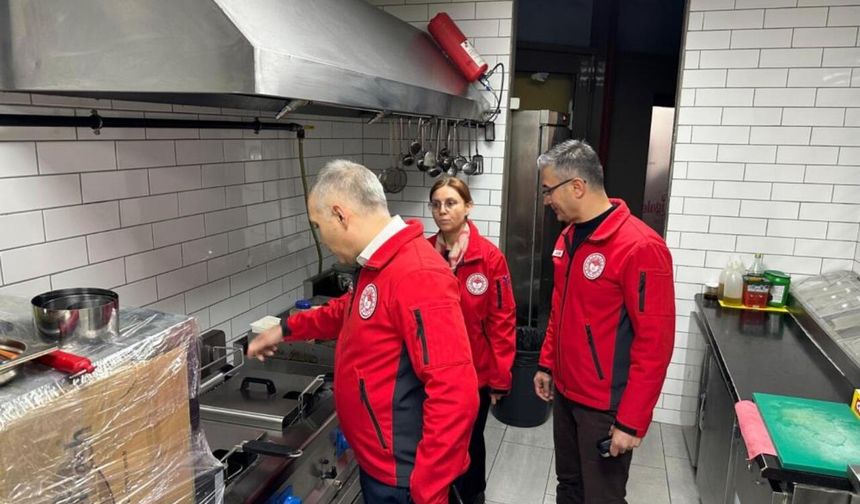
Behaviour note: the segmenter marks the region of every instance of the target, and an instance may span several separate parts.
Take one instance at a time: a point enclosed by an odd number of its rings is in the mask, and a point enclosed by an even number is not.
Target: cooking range
[[[213,454],[224,464],[225,504],[281,503],[291,494],[306,503],[336,503],[351,504],[360,498],[357,466],[353,454],[341,432],[334,408],[333,390],[334,346],[330,344],[290,343],[281,345],[275,356],[263,362],[243,359],[248,334],[227,348],[224,332],[213,330],[201,335],[201,394],[199,400],[199,419]]]

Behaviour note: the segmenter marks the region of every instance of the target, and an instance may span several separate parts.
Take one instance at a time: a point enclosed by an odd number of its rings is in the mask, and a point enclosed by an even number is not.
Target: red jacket
[[[551,312],[539,365],[553,374],[556,387],[568,399],[596,409],[616,411],[616,427],[638,437],[644,436],[650,423],[654,407],[659,397],[674,347],[675,309],[672,260],[664,241],[647,225],[632,215],[623,200],[611,199],[615,208],[589,237],[580,245],[571,259],[567,245],[573,237],[573,224],[564,229],[553,250],[554,284]]]
[[[479,387],[489,386],[494,392],[505,393],[511,389],[511,370],[516,352],[515,315],[515,305],[507,262],[498,247],[480,235],[473,223],[468,221],[470,228],[469,243],[462,262],[455,272],[460,284],[460,299],[471,347],[472,357],[477,373]],[[438,234],[428,239],[435,248]]]
[[[387,485],[410,488],[413,500],[419,504],[448,502],[448,489],[453,480],[467,469],[469,462],[467,448],[478,405],[477,382],[460,305],[457,282],[446,263],[424,238],[422,224],[410,221],[408,227],[397,233],[379,248],[357,275],[352,292],[330,302],[322,308],[293,315],[284,323],[286,340],[338,338],[335,357],[334,395],[341,427],[355,454],[360,467],[370,476]]]

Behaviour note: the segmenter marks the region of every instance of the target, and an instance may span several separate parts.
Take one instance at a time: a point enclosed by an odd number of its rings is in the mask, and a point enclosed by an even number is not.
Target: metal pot
[[[36,328],[43,338],[61,344],[70,338],[81,338],[91,340],[107,338],[118,334],[118,313],[119,309],[118,296],[114,291],[94,288],[76,288],[48,292],[35,297],[31,300]]]

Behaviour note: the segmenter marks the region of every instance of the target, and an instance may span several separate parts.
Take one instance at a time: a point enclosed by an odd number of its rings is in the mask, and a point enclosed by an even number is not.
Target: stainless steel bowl
[[[31,301],[33,308],[35,326],[43,338],[61,343],[71,338],[82,338],[90,340],[105,339],[118,334],[118,313],[119,309],[118,296],[114,291],[94,288],[76,288],[48,292],[35,297]]]

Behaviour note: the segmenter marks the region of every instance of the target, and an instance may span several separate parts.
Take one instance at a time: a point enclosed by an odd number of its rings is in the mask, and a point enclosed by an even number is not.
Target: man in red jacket
[[[276,345],[284,340],[337,338],[334,386],[336,408],[342,429],[355,453],[359,465],[363,495],[366,503],[427,504],[447,504],[451,483],[469,467],[467,448],[478,405],[477,380],[459,299],[459,285],[445,262],[424,237],[422,224],[390,216],[382,186],[370,170],[351,161],[332,161],[322,170],[308,200],[310,220],[323,241],[341,263],[357,263],[360,267],[349,293],[316,310],[302,312],[282,320],[281,325],[254,338],[249,345],[248,356],[262,358],[273,355]]]
[[[586,142],[571,140],[559,144],[539,158],[544,203],[553,208],[559,220],[569,223],[557,241],[552,254],[554,265],[554,287],[550,317],[534,383],[537,394],[546,401],[555,398],[553,413],[558,503],[625,503],[626,485],[633,449],[639,446],[649,426],[673,350],[675,318],[672,259],[663,239],[631,213],[623,201],[608,198],[603,187],[603,169],[595,152]]]

